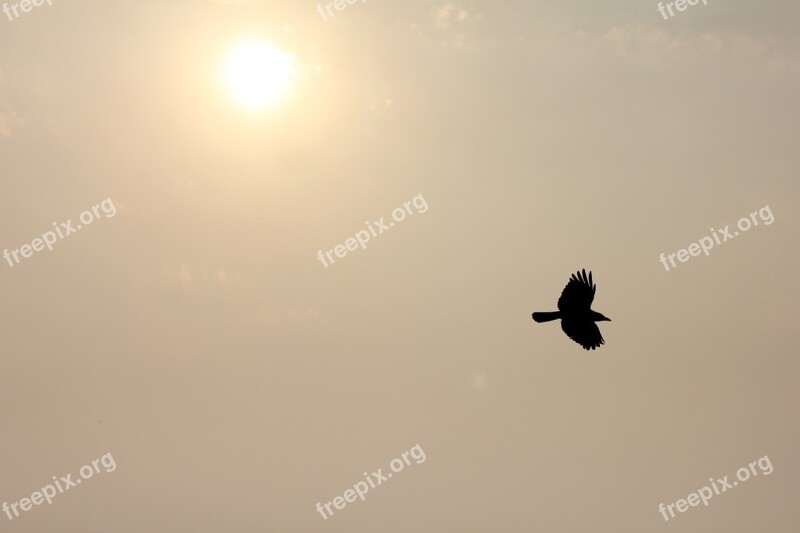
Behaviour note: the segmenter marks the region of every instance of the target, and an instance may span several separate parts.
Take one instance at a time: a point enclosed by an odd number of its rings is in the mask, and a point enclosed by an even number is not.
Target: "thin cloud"
[[[8,86],[7,77],[1,69],[0,71],[0,137],[7,138],[11,137],[15,129],[20,126],[24,126],[26,122],[24,119],[11,104],[6,94]]]
[[[308,308],[299,310],[291,307],[288,311],[280,313],[262,313],[251,317],[247,322],[252,325],[283,326],[314,321],[320,318],[320,313],[316,309]]]
[[[736,59],[761,62],[770,69],[800,74],[800,62],[796,45],[777,38],[763,38],[744,33],[709,32],[696,34],[686,32],[674,33],[648,25],[613,27],[598,39],[599,44],[611,49],[619,56],[641,57],[649,62],[654,63],[682,54],[701,55],[711,59],[726,56]]]
[[[184,264],[178,267],[165,268],[162,272],[161,278],[164,283],[168,285],[181,287],[187,289],[197,288],[201,286],[224,285],[241,279],[241,275],[237,273],[233,273],[221,268],[214,269]]]
[[[447,3],[438,8],[435,14],[434,19],[437,26],[442,29],[448,29],[453,22],[462,22],[469,18],[470,14],[468,10],[454,3]]]

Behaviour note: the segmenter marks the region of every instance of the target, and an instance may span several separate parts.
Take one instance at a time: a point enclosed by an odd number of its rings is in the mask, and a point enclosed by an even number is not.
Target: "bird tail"
[[[534,312],[532,315],[533,320],[540,323],[545,322],[556,320],[561,318],[561,314],[559,310],[554,312]]]

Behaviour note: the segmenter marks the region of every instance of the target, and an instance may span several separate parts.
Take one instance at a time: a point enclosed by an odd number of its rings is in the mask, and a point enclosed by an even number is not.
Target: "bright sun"
[[[233,97],[241,104],[253,110],[263,109],[272,104],[287,91],[295,72],[295,60],[294,56],[281,51],[261,41],[248,41],[236,45],[229,54],[224,68],[224,80]]]

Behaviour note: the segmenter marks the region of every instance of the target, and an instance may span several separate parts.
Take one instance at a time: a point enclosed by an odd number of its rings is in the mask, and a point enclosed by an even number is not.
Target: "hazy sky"
[[[13,251],[110,198],[116,210],[12,266],[0,258],[0,376],[0,502],[13,503],[109,452],[118,466],[9,521],[0,511],[0,530],[18,532],[374,532],[391,533],[582,532],[795,533],[800,529],[798,386],[799,239],[800,4],[793,1],[708,0],[664,20],[653,0],[423,0],[358,2],[324,20],[310,1],[53,0],[12,19],[0,12],[0,250]],[[239,42],[256,38],[294,56],[295,73],[286,93],[270,107],[255,112],[234,99],[220,79],[229,53]],[[535,324],[531,311],[552,311],[571,272],[590,269],[598,286],[594,307],[613,320],[600,325],[607,344],[589,353],[563,335],[558,323]],[[767,454],[775,472],[760,475],[666,522],[657,510]],[[315,510],[419,443],[427,457],[326,519]],[[675,252],[768,205],[774,219],[666,272],[658,256]],[[325,268],[316,253],[333,249],[419,194],[428,206]]]

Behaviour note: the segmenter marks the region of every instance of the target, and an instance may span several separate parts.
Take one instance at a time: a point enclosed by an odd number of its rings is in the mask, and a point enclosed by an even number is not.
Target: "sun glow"
[[[223,75],[224,81],[234,99],[242,105],[254,110],[261,110],[273,104],[288,90],[295,73],[295,60],[294,56],[281,51],[261,41],[248,41],[236,45],[228,55]]]

